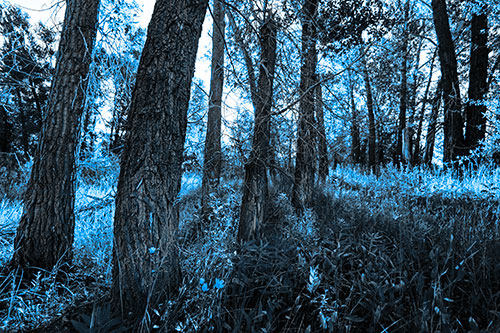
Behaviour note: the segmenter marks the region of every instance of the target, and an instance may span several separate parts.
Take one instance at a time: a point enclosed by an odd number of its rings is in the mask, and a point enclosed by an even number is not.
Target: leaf
[[[86,325],[84,323],[73,320],[71,320],[71,322],[73,326],[79,333],[90,332],[90,328]]]
[[[346,319],[352,322],[356,322],[359,323],[364,321],[365,319],[358,316],[352,315],[346,315],[345,318]]]

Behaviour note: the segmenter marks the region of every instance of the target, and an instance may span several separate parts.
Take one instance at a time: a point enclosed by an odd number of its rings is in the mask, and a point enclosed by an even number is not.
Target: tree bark
[[[147,37],[139,65],[128,118],[123,153],[121,157],[114,222],[112,303],[116,309],[121,309],[122,317],[129,323],[151,315],[151,311],[175,293],[180,279],[176,235],[179,215],[178,196],[181,184],[182,164],[187,121],[187,111],[197,50],[208,0],[157,0],[148,29]]]
[[[24,208],[14,243],[15,252],[11,264],[22,267],[35,266],[50,270],[58,263],[62,263],[71,259],[71,249],[74,237],[75,163],[75,154],[80,134],[80,121],[84,108],[87,79],[96,32],[99,0],[69,0],[67,4],[52,86],[40,141],[24,199]]]
[[[487,44],[488,38],[488,19],[485,13],[478,14],[473,14],[471,22],[471,42],[470,65],[469,79],[468,100],[466,107],[466,118],[467,122],[466,129],[466,146],[469,153],[478,146],[479,142],[485,138],[486,132],[486,114],[487,108],[484,99],[488,91],[488,85],[487,81],[488,73],[488,56],[489,52]]]
[[[362,59],[363,72],[365,84],[366,102],[369,122],[368,127],[369,132],[368,139],[368,163],[370,170],[374,173],[376,173],[376,127],[373,106],[373,100],[370,80],[369,76],[365,50],[362,50],[363,54]]]
[[[444,105],[444,144],[443,159],[444,163],[455,162],[463,152],[465,142],[463,134],[464,121],[461,112],[461,103],[460,88],[458,79],[457,64],[455,49],[450,29],[449,20],[445,0],[432,0],[433,17],[438,43],[438,52],[441,64],[442,82],[442,89]]]
[[[12,144],[12,126],[9,121],[7,111],[4,106],[0,104],[0,153],[10,153]]]
[[[362,160],[361,151],[361,146],[360,133],[358,121],[358,114],[355,102],[354,95],[354,83],[352,78],[352,74],[350,69],[348,69],[349,86],[350,92],[351,116],[351,136],[352,140],[351,145],[351,159],[354,164],[361,164]]]
[[[317,124],[317,133],[316,133],[318,148],[318,179],[321,184],[325,182],[329,172],[329,167],[328,152],[326,135],[326,131],[324,121],[323,97],[322,92],[322,87],[320,83],[316,81],[315,92],[315,108]]]
[[[316,47],[317,33],[315,24],[318,8],[318,0],[305,0],[302,10],[303,14],[302,31],[302,40],[300,85],[299,92],[302,97],[300,101],[298,127],[297,147],[292,201],[295,208],[300,210],[307,207],[311,204],[313,190],[315,179],[315,143],[314,96],[315,75],[317,62],[317,54]]]
[[[214,192],[219,184],[221,169],[221,161],[222,157],[221,148],[221,112],[222,98],[224,79],[224,35],[225,29],[224,10],[223,5],[221,0],[215,0],[213,7],[212,58],[208,116],[206,137],[205,141],[202,186],[202,196],[201,200],[202,206],[202,219],[207,223],[211,210],[210,194]]]
[[[400,96],[399,119],[397,135],[396,158],[395,163],[399,166],[408,163],[404,158],[403,145],[403,141],[404,139],[403,134],[406,128],[406,119],[408,95],[408,80],[407,76],[408,64],[408,56],[409,32],[407,28],[409,12],[409,0],[407,0],[404,9],[404,17],[403,40],[401,53],[401,59],[402,63],[401,68]]]
[[[432,105],[431,119],[428,125],[426,140],[425,150],[424,157],[424,164],[430,166],[432,163],[435,142],[435,138],[437,130],[437,123],[442,96],[442,81],[440,80],[436,89],[435,96]]]
[[[417,127],[417,131],[415,140],[413,156],[413,164],[415,165],[420,164],[422,160],[420,143],[421,139],[423,124],[425,116],[425,112],[429,97],[429,93],[431,85],[434,72],[435,58],[437,54],[436,50],[433,55],[431,62],[429,78],[427,83],[422,102],[422,104],[419,116],[419,122]]]
[[[243,195],[240,210],[240,215],[238,235],[238,241],[247,241],[257,237],[259,228],[263,222],[268,189],[267,165],[269,157],[269,145],[270,131],[271,109],[273,101],[273,87],[276,59],[276,52],[277,40],[276,42],[277,28],[276,24],[270,13],[265,13],[266,17],[264,22],[259,31],[259,38],[261,50],[259,69],[259,79],[252,95],[255,112],[255,121],[251,152],[248,161],[245,166],[245,175],[243,189]],[[247,69],[250,71],[247,62]]]

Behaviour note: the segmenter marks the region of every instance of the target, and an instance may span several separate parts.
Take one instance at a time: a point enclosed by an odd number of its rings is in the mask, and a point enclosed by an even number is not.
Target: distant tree
[[[457,61],[454,42],[451,33],[447,8],[445,0],[432,0],[433,17],[438,43],[438,52],[441,65],[443,103],[444,113],[444,136],[443,159],[445,163],[453,162],[457,160],[459,156],[463,154],[463,150],[465,146],[465,141],[463,133],[464,121],[461,111],[462,107],[460,92],[460,87],[457,68]]]
[[[420,112],[419,117],[417,129],[415,141],[413,152],[413,164],[416,165],[421,163],[423,158],[421,152],[421,147],[420,143],[423,129],[424,121],[426,114],[426,108],[429,103],[429,96],[431,85],[433,81],[434,71],[436,61],[437,49],[433,54],[429,71],[429,75],[427,83],[424,94],[422,99],[422,103]],[[429,128],[434,131],[436,129]],[[433,119],[431,114],[431,121]],[[437,121],[437,117],[436,119],[433,121]],[[429,131],[427,133],[429,136]]]
[[[438,120],[439,112],[442,100],[443,100],[442,95],[443,94],[442,87],[442,83],[441,79],[440,79],[433,98],[432,103],[432,107],[431,116],[428,124],[426,140],[424,155],[423,164],[430,166],[432,162],[434,151],[436,134],[437,132]]]
[[[316,22],[318,10],[318,0],[305,0],[302,9],[302,43],[301,60],[300,83],[299,93],[301,98],[300,101],[298,127],[297,147],[292,202],[297,209],[302,209],[307,207],[311,204],[313,191],[315,180],[315,169],[316,155],[315,142],[316,138],[315,123],[315,85],[320,83],[315,80],[316,75],[317,57],[316,42],[317,44],[317,31]]]
[[[10,134],[9,150],[20,152],[26,159],[34,153],[41,127],[43,111],[47,103],[52,72],[51,62],[54,53],[55,33],[40,23],[35,26],[30,26],[29,17],[16,6],[0,6],[0,33],[4,39],[1,47],[0,70],[0,90],[2,94],[0,101],[4,108],[4,115],[11,128]]]
[[[409,33],[408,29],[410,9],[410,0],[406,0],[404,7],[403,32],[402,41],[401,56],[400,56],[402,65],[401,66],[400,98],[399,116],[399,120],[397,134],[396,157],[395,161],[397,165],[410,162],[406,160],[405,161],[403,149],[403,134],[408,125],[406,124],[408,97],[408,62],[409,54],[408,50],[409,38]]]
[[[202,219],[206,222],[210,213],[210,196],[218,186],[220,178],[222,154],[221,149],[221,115],[222,97],[224,82],[224,43],[225,21],[224,8],[221,0],[214,0],[213,11],[212,48],[212,55],[211,74],[209,98],[207,129],[205,142],[202,187],[202,196],[201,201],[202,205]]]
[[[476,148],[481,140],[485,139],[486,133],[486,113],[487,109],[485,100],[488,90],[488,59],[489,55],[488,42],[488,17],[487,15],[488,9],[487,5],[481,5],[478,12],[472,14],[472,18],[470,24],[471,37],[470,56],[469,84],[468,91],[468,100],[465,108],[466,118],[466,145],[468,152]]]
[[[376,173],[377,164],[376,157],[376,127],[374,111],[374,106],[372,90],[369,72],[368,69],[367,58],[366,53],[369,51],[363,47],[362,50],[362,59],[361,57],[363,75],[364,79],[365,87],[366,105],[368,113],[368,165],[370,169],[373,173]]]
[[[248,44],[243,38],[240,28],[236,25],[235,20],[230,11],[228,13],[229,20],[235,36],[236,41],[242,51],[247,72],[251,98],[254,109],[254,125],[251,151],[246,163],[243,187],[243,195],[240,210],[240,216],[238,234],[238,241],[247,241],[257,237],[259,228],[263,222],[268,190],[268,168],[270,152],[270,136],[271,110],[273,102],[273,87],[275,72],[277,40],[277,25],[271,11],[264,8],[260,28],[258,32],[258,39],[260,47],[260,57],[258,67],[258,81],[255,77],[255,71]]]
[[[348,69],[349,98],[351,111],[351,125],[350,129],[351,135],[351,152],[350,154],[352,163],[357,164],[361,164],[362,160],[361,144],[359,124],[359,117],[354,96],[355,92],[355,83],[353,77],[352,69]]]
[[[125,143],[121,157],[114,222],[112,303],[126,321],[136,322],[142,318],[152,316],[152,310],[176,293],[180,277],[176,239],[179,216],[178,195],[181,183],[182,165],[190,91],[199,40],[208,0],[157,0],[149,26],[146,41],[139,65],[128,116]]]
[[[318,75],[316,75],[315,90],[314,94],[315,102],[315,115],[317,123],[316,130],[317,145],[318,175],[318,179],[320,183],[324,183],[328,175],[329,171],[329,161],[328,154],[327,137],[324,118],[324,105],[322,89],[322,85],[318,79]]]
[[[58,263],[63,263],[71,258],[75,224],[74,213],[75,187],[75,154],[80,134],[80,124],[85,102],[85,91],[92,52],[96,34],[99,0],[69,0],[67,4],[57,58],[55,71],[40,141],[24,198],[24,208],[14,243],[13,265],[22,267],[35,266],[50,270]]]
[[[9,121],[8,116],[6,109],[3,105],[0,105],[0,153],[11,153],[12,137],[12,125]]]

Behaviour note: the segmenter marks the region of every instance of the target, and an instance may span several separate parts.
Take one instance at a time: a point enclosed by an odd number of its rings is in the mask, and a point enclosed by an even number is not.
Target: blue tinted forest
[[[150,5],[137,0],[81,0],[49,1],[38,10],[30,1],[0,1],[0,330],[8,332],[483,332],[500,332],[500,34],[500,3],[496,0],[156,0],[150,17],[142,11]]]

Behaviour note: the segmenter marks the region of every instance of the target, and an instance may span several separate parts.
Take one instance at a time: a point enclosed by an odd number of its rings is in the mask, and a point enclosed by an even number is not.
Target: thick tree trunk
[[[396,157],[395,164],[399,166],[408,163],[404,157],[403,146],[404,134],[406,127],[406,119],[408,95],[408,80],[407,76],[408,66],[408,56],[409,32],[407,27],[409,11],[409,0],[407,0],[404,9],[404,19],[403,40],[401,52],[401,62],[402,60],[401,69],[400,94],[399,117],[397,136]]]
[[[299,111],[297,149],[296,158],[292,201],[296,209],[303,209],[311,204],[313,190],[315,179],[315,138],[314,99],[314,94],[315,76],[317,61],[317,54],[316,47],[317,33],[315,23],[318,7],[318,0],[305,0],[302,10],[304,16],[302,24],[302,39],[300,87],[299,92],[301,96]]]
[[[352,75],[351,70],[348,70],[349,85],[350,93],[351,121],[351,141],[352,139],[351,146],[351,159],[354,164],[361,164],[362,160],[361,151],[361,146],[360,133],[358,121],[358,114],[355,102],[354,93],[354,83],[352,79]]]
[[[455,49],[450,29],[449,20],[445,0],[432,0],[433,17],[438,43],[438,50],[441,66],[442,80],[442,89],[444,105],[444,144],[443,159],[444,163],[455,162],[463,152],[465,142],[463,134],[464,122],[461,112],[461,103],[460,88],[458,79],[457,64]]]
[[[362,59],[363,72],[365,84],[366,102],[368,114],[369,123],[368,124],[369,135],[368,136],[368,163],[370,170],[374,173],[376,173],[376,127],[374,114],[372,93],[366,57],[366,51],[362,50],[363,54]]]
[[[319,182],[324,183],[328,175],[329,171],[328,149],[327,146],[326,131],[324,121],[323,97],[322,92],[322,87],[320,83],[316,82],[317,84],[315,88],[315,106],[317,126],[317,133],[316,133],[318,148],[318,178]]]
[[[260,227],[264,219],[265,206],[267,198],[268,185],[267,168],[269,148],[271,110],[273,99],[273,87],[276,58],[276,44],[277,27],[270,13],[266,13],[266,19],[259,32],[259,39],[261,48],[261,52],[259,68],[259,77],[252,99],[254,103],[255,115],[255,120],[252,144],[252,149],[248,161],[245,166],[245,174],[239,224],[238,237],[238,241],[247,241],[256,238]]]
[[[202,206],[202,219],[207,222],[211,211],[210,194],[214,192],[219,184],[221,169],[221,161],[222,157],[221,148],[221,111],[224,76],[224,39],[225,25],[223,4],[221,0],[215,0],[213,12],[212,53],[211,75],[209,101],[207,128],[205,143],[202,185],[202,196],[201,200]]]
[[[99,0],[68,0],[65,16],[48,106],[40,141],[24,200],[24,209],[14,243],[15,252],[12,261],[12,265],[27,266],[35,266],[50,270],[59,262],[64,262],[71,258],[71,249],[74,237],[75,163],[75,153],[80,135],[80,121],[84,107],[85,92],[92,51],[96,34]]]
[[[487,78],[488,74],[488,56],[489,52],[487,44],[488,38],[488,20],[486,14],[483,13],[478,15],[473,15],[471,22],[471,42],[470,65],[469,79],[468,102],[466,106],[466,118],[467,122],[466,129],[466,145],[469,152],[477,147],[480,141],[485,138],[486,130],[486,113],[487,109],[484,99],[488,90]]]
[[[437,130],[437,123],[442,96],[442,81],[440,80],[436,89],[435,96],[432,105],[431,119],[428,125],[426,140],[425,150],[423,163],[430,166],[432,163],[435,142],[435,138]]]
[[[151,311],[176,292],[180,277],[176,240],[179,212],[177,197],[181,186],[182,163],[187,121],[187,111],[197,50],[208,0],[157,0],[148,29],[147,38],[140,61],[128,119],[116,198],[114,229],[112,301],[116,309],[121,309],[123,318],[127,321],[135,321],[151,315]]]

